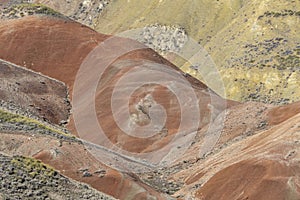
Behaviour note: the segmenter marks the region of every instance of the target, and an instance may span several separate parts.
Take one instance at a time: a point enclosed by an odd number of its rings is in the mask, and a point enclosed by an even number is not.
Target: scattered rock
[[[187,41],[188,39],[187,33],[185,31],[182,27],[174,26],[169,26],[158,24],[153,24],[155,25],[150,25],[145,27],[142,32],[140,36],[142,37],[138,40],[153,49],[161,53],[172,52],[180,52],[180,51],[183,47]]]

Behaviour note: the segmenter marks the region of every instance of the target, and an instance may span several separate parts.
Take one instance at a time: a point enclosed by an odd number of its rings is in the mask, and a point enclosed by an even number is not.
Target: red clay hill
[[[182,76],[191,85],[192,91],[195,95],[194,99],[200,101],[188,103],[199,108],[200,116],[200,128],[209,123],[211,119],[211,112],[220,113],[227,107],[237,103],[222,100],[219,96],[212,92],[203,84],[190,76],[184,74],[175,67],[152,50],[144,47],[140,50],[133,50],[116,58],[110,56],[125,46],[132,46],[133,49],[140,44],[128,39],[117,38],[112,41],[109,48],[99,54],[97,60],[113,59],[105,71],[95,93],[96,99],[96,110],[98,119],[111,142],[129,151],[137,152],[150,151],[159,148],[172,139],[180,124],[180,109],[185,110],[190,106],[186,101],[184,106],[180,106],[176,96],[167,88],[172,83],[168,82],[163,83],[166,87],[159,85],[150,85],[141,87],[133,94],[128,107],[125,103],[119,108],[112,108],[110,101],[114,87],[129,70],[148,67],[154,64],[161,64],[161,71],[169,65],[169,70],[174,74],[173,78],[177,76]],[[109,36],[100,34],[87,27],[75,22],[68,20],[59,18],[42,16],[40,17],[32,16],[3,22],[0,27],[0,58],[1,58],[41,73],[66,83],[69,88],[71,94],[72,94],[75,78],[78,71],[84,60],[91,51],[103,41],[108,40]],[[145,113],[142,109],[143,105],[139,108],[135,106],[141,101],[145,101],[147,95],[153,98],[151,103],[155,102],[164,106],[168,117],[164,128],[168,133],[163,137],[151,137],[147,140],[129,136],[123,133],[114,121],[112,113],[112,109],[117,109],[116,113],[129,107],[130,113],[138,118],[134,123],[143,124],[149,123],[149,113]],[[78,87],[77,92],[80,96],[81,104],[77,108],[79,113],[87,109],[91,103],[91,99],[83,99],[89,96],[83,95],[92,83],[89,82],[92,69],[88,74],[84,74]],[[88,122],[87,117],[80,119],[76,122],[76,126],[82,126]],[[68,127],[76,134],[76,131],[72,119]],[[125,120],[119,123],[131,124],[133,119],[129,119],[127,115]],[[131,83],[122,87],[124,91],[129,88]],[[181,131],[189,131],[189,127],[185,126]],[[210,108],[208,104],[213,104],[214,108]],[[119,100],[124,97],[118,96]]]
[[[202,83],[178,70],[169,62],[150,49],[142,47],[139,43],[127,39],[108,36],[97,33],[91,29],[67,19],[43,16],[33,16],[12,20],[2,21],[0,27],[0,58],[43,74],[66,83],[72,96],[73,115],[67,127],[77,136],[76,128],[85,129],[88,134],[96,130],[94,124],[100,124],[107,137],[98,138],[92,135],[83,135],[88,139],[104,146],[107,140],[118,147],[130,152],[143,153],[154,152],[162,149],[161,153],[166,154],[171,151],[180,152],[183,147],[181,142],[196,134],[185,154],[169,167],[139,175],[121,173],[106,166],[97,160],[79,143],[67,142],[60,147],[56,140],[44,138],[37,138],[18,147],[18,151],[28,156],[34,156],[52,165],[68,176],[87,183],[100,190],[122,199],[166,199],[170,197],[159,193],[167,193],[178,199],[221,199],[236,200],[247,199],[251,200],[262,199],[300,199],[300,176],[299,161],[300,129],[299,103],[280,107],[251,102],[243,104],[225,100],[214,93]],[[124,127],[131,132],[133,126],[147,126],[162,114],[167,116],[165,126],[157,128],[157,134],[145,139],[126,134],[118,126]],[[98,167],[104,168],[107,173],[103,179],[92,177],[81,178],[77,168],[88,162],[90,170],[96,171]],[[216,138],[210,146],[216,146],[203,154],[199,153],[206,140]],[[29,148],[46,140],[50,143],[40,151],[34,151]],[[191,89],[176,94],[173,85],[188,85]],[[189,118],[182,128],[182,134],[177,134],[181,122]],[[162,105],[165,109],[165,113],[158,113],[156,105]],[[183,94],[195,95],[196,102],[189,98],[184,102],[179,101],[191,96]],[[95,78],[103,68],[102,79],[98,82]],[[66,154],[61,155],[52,149],[53,145]],[[113,113],[121,116],[120,121],[115,120]],[[174,81],[169,81],[170,77],[182,77]],[[193,130],[195,118],[199,125]],[[5,135],[6,141],[10,141],[12,136]],[[186,110],[192,110],[189,114],[182,114]],[[146,82],[147,78],[153,78],[151,83]],[[24,139],[21,135],[13,140]],[[91,115],[85,111],[95,111]],[[111,101],[117,93],[115,102]],[[96,120],[90,121],[95,114]],[[95,98],[90,98],[91,91]],[[130,77],[131,71],[136,72]],[[131,79],[121,79],[127,76]],[[170,143],[175,144],[165,148]],[[165,75],[165,79],[159,75]],[[199,115],[198,119],[193,117]]]

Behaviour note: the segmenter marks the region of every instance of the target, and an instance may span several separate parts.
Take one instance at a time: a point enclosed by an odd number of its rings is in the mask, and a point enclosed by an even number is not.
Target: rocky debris
[[[37,121],[38,123],[38,121],[48,127],[54,129],[61,131],[67,134],[69,134],[69,131],[64,127],[63,127],[49,123],[46,121],[33,114],[29,109],[25,109],[16,105],[12,102],[6,102],[2,100],[0,100],[0,127],[1,127],[4,125],[2,124],[8,122],[4,119],[2,114],[5,113],[11,115],[19,115],[21,119],[22,118],[26,118]],[[20,128],[13,128],[14,126],[11,127],[11,131],[19,129],[19,130],[23,130]],[[24,129],[24,131],[29,131],[34,129]],[[18,126],[21,125],[19,124],[21,123],[17,124],[14,125]],[[32,125],[35,126],[37,128],[38,125],[36,124],[37,125]],[[10,123],[13,123],[13,121],[10,121]]]
[[[83,173],[83,177],[91,177],[93,175],[88,171],[84,171]]]
[[[99,15],[105,8],[110,2],[109,0],[84,0],[79,3],[76,12],[73,14],[69,15],[70,18],[75,20],[79,22],[88,26],[93,27],[95,24],[97,20]],[[72,2],[67,0],[67,3],[69,4]]]
[[[93,28],[97,25],[99,16],[104,11],[106,7],[110,4],[111,0],[78,0],[74,1],[68,0],[54,0],[50,1],[46,0],[39,0],[23,1],[19,0],[18,3],[40,3],[44,5],[46,5],[61,13],[69,18],[87,26]]]
[[[132,199],[141,199],[139,193],[154,194],[156,198],[161,195],[149,187],[145,187],[145,184],[141,183],[141,181],[135,181],[130,177],[124,176],[124,174],[104,165],[100,159],[96,159],[93,155],[88,152],[91,146],[69,142],[64,142],[63,148],[56,148],[53,146],[57,145],[58,139],[51,137],[39,136],[31,137],[29,141],[27,135],[21,134],[6,134],[1,134],[0,147],[6,154],[13,154],[16,152],[20,152],[24,156],[33,156],[38,159],[58,170],[64,175],[80,182],[86,183],[90,185],[94,188],[100,191],[115,197],[115,198],[122,199],[123,195],[127,195],[128,191],[138,192],[133,194],[136,198]],[[87,170],[93,175],[90,177],[82,177],[82,171]],[[113,157],[117,157],[113,154],[104,151],[99,153],[105,157],[114,155]],[[106,177],[102,178],[102,173]],[[122,159],[121,155],[117,158]],[[133,161],[127,160],[131,162]]]
[[[63,176],[58,172],[37,160],[29,158],[18,156],[11,157],[0,154],[0,194],[3,195],[2,199],[44,199],[42,200],[51,199],[71,199],[69,200],[78,199],[84,199],[97,200],[101,199],[106,200],[111,200],[115,199],[99,192],[84,184],[78,183]]]
[[[174,180],[174,183],[180,183],[182,180],[185,184],[181,187],[180,191],[176,192],[174,196],[178,197],[180,196],[184,199],[188,199],[186,195],[188,193],[193,193],[192,191],[201,189],[205,183],[205,174],[211,173],[213,176],[217,171],[214,166],[217,165],[224,167],[223,165],[228,159],[232,159],[231,164],[236,162],[236,160],[227,155],[236,148],[236,155],[239,156],[243,151],[244,159],[249,159],[249,154],[254,157],[261,156],[261,160],[266,160],[266,158],[270,157],[278,159],[278,155],[282,155],[282,158],[289,160],[289,165],[283,164],[286,167],[293,164],[297,166],[297,162],[292,162],[291,159],[294,159],[299,155],[294,144],[299,145],[298,139],[290,137],[290,132],[286,133],[287,130],[293,132],[293,135],[299,136],[299,127],[295,121],[292,123],[287,123],[288,127],[285,129],[275,128],[268,124],[269,110],[275,107],[273,106],[254,102],[250,102],[245,104],[232,107],[228,113],[228,117],[224,126],[224,131],[214,149],[201,158],[195,158],[198,154],[201,141],[192,146],[190,154],[188,152],[186,157],[175,165],[160,170],[151,174],[150,173],[141,178],[143,180],[150,180],[149,185],[159,185],[158,177],[164,180]],[[274,143],[272,148],[276,148],[277,150],[270,150],[269,144],[270,146],[272,143],[270,141],[281,143],[280,145]],[[253,168],[248,168],[247,172],[254,173],[257,169],[257,167]],[[273,136],[272,140],[268,137],[273,134],[272,132],[278,130],[278,135]],[[202,169],[211,161],[216,162],[206,169]],[[214,188],[221,191],[220,194],[224,194],[224,191],[229,191],[219,188]],[[244,181],[248,185],[247,179],[241,179],[241,183]],[[239,150],[238,145],[244,145],[244,147]],[[230,173],[225,177],[229,178],[233,175]],[[263,152],[262,154],[257,154],[257,150]],[[281,157],[279,159],[279,163],[283,163]],[[292,145],[288,148],[285,148],[287,144]],[[285,137],[285,139],[278,139],[278,137]],[[256,194],[260,190],[253,190]],[[210,191],[209,195],[213,195],[213,191]],[[255,145],[261,145],[260,149]],[[253,145],[256,151],[252,150]],[[290,130],[292,126],[295,130]],[[191,176],[187,180],[186,176]],[[253,184],[257,186],[257,181]],[[280,114],[284,115],[283,110]],[[227,194],[232,194],[232,192],[228,192]],[[221,199],[219,198],[210,198],[213,199]],[[264,143],[260,142],[264,139]],[[196,168],[197,172],[193,172]],[[282,170],[274,170],[278,172]],[[249,148],[249,151],[244,150]],[[299,114],[298,116],[298,123],[299,121]]]
[[[82,177],[91,177],[92,175],[89,171],[89,169],[87,168],[81,168],[78,170],[81,174],[82,172]]]
[[[137,40],[145,44],[151,48],[161,53],[172,52],[180,52],[180,51],[188,40],[188,38],[187,34],[183,28],[178,26],[170,26],[158,24],[153,24],[155,25],[151,25],[144,27],[142,32],[139,37],[142,37]]]
[[[40,4],[31,4],[30,2],[26,1],[19,1],[16,3],[7,4],[2,10],[0,14],[0,19],[14,19],[32,15],[38,15],[36,14],[51,16],[58,17],[66,19],[68,18],[50,8]]]
[[[197,165],[212,157],[221,151],[236,143],[244,140],[257,133],[270,127],[267,121],[268,108],[272,108],[272,106],[265,105],[261,103],[253,102],[250,102],[230,108],[226,113],[226,118],[219,131],[216,124],[212,124],[213,128],[210,132],[206,132],[205,134],[214,134],[215,132],[222,131],[218,140],[213,149],[202,154],[199,153],[202,145],[203,137],[203,132],[199,131],[199,135],[197,135],[191,148],[191,149],[196,148],[195,152],[199,152],[191,157],[188,157],[178,162],[171,166],[161,168],[157,170],[140,175],[141,180],[152,187],[161,192],[173,195],[179,190],[184,187],[184,180],[180,178],[174,178],[174,176],[184,170],[196,168]],[[201,183],[198,183],[192,187],[197,190],[201,187]]]
[[[203,45],[208,44],[207,48],[216,61],[220,58],[220,63],[215,63],[219,66],[223,65],[234,68],[245,66],[252,68],[264,68],[264,65],[281,69],[285,67],[291,68],[299,63],[293,54],[285,61],[288,65],[283,64],[277,65],[269,62],[271,57],[270,52],[277,51],[276,44],[267,46],[267,54],[263,53],[260,57],[255,56],[247,56],[248,61],[244,63],[232,62],[232,60],[239,59],[244,52],[240,51],[242,46],[258,41],[258,43],[278,37],[288,39],[290,43],[297,41],[297,26],[299,18],[299,11],[296,1],[287,2],[280,0],[276,2],[268,2],[254,1],[243,4],[239,1],[235,1],[235,5],[241,4],[240,6],[232,7],[225,3],[216,2],[207,4],[209,2],[188,2],[193,6],[186,6],[180,3],[178,4],[168,1],[153,7],[149,6],[139,8],[139,6],[133,7],[123,6],[128,9],[125,13],[113,9],[116,4],[111,4],[104,13],[100,16],[90,15],[84,14],[89,7],[92,1],[80,1],[76,3],[69,0],[62,1],[58,0],[54,2],[45,0],[40,2],[42,2],[53,7],[63,13],[66,13],[74,19],[81,22],[87,20],[87,25],[94,21],[92,26],[99,31],[112,34],[133,28],[143,27],[146,24],[151,24],[156,21],[162,24],[170,25],[174,23],[185,27],[189,35]],[[230,79],[229,84],[234,84],[236,88],[246,88],[245,90],[241,89],[233,89],[230,85],[226,88],[229,98],[240,101],[255,100],[248,96],[252,91],[247,91],[248,87],[255,89],[249,82],[245,83],[239,79],[236,83],[232,83]],[[289,96],[294,96],[288,102],[293,102],[298,99],[297,95],[285,94],[286,84],[279,85],[277,91],[284,93],[277,95],[286,98]],[[197,12],[197,9],[201,7],[216,8],[205,12]],[[131,23],[122,23],[125,16],[130,16]],[[160,19],[155,19],[162,14],[168,16],[160,21]],[[79,14],[83,11],[83,16],[76,19],[75,13]],[[269,102],[273,101],[278,102],[279,97],[274,97]],[[222,28],[225,28],[223,34],[217,35]],[[242,69],[243,73],[247,77],[248,70]],[[76,12],[67,8],[76,6]],[[265,97],[264,95],[259,95],[255,101]],[[263,91],[260,93],[269,96],[268,91]],[[164,14],[161,9],[171,9]],[[131,13],[141,13],[137,18]],[[259,60],[262,63],[257,66],[254,63]],[[253,26],[255,26],[254,32],[248,30]],[[187,14],[182,16],[181,13],[193,13],[191,16]],[[196,73],[192,70],[187,70],[187,73]],[[261,3],[269,6],[259,7]],[[226,11],[233,8],[234,12],[228,12]],[[203,17],[199,17],[199,13],[204,13]],[[287,48],[287,54],[293,49]],[[144,41],[144,36],[142,35],[140,41]],[[149,10],[146,12],[141,12],[143,9]],[[227,65],[224,61],[232,64]],[[298,83],[289,85],[296,86]],[[178,8],[179,4],[183,8]],[[156,10],[154,13],[150,9]],[[256,34],[261,35],[256,38]],[[236,18],[237,16],[238,20],[232,20]],[[105,17],[102,21],[101,17]],[[178,66],[182,66],[179,62]],[[197,4],[203,5],[200,7]],[[241,93],[246,95],[239,95]],[[154,48],[152,44],[151,48]],[[195,10],[192,12],[188,11]],[[288,47],[288,45],[283,46]]]
[[[36,67],[32,69],[65,82],[69,85],[71,90],[83,57],[91,50],[95,47],[95,43],[88,42],[90,38],[94,38],[100,42],[105,40],[107,36],[97,33],[89,28],[84,28],[79,24],[72,22],[65,22],[62,20],[56,20],[52,18],[40,17],[35,18],[24,18],[14,21],[14,34],[4,34],[11,28],[10,24],[1,28],[2,44],[5,57],[10,58],[10,62],[22,63],[22,61],[31,62],[26,58],[30,58],[31,53],[22,51],[22,44],[25,44],[24,48],[36,49],[37,54],[33,55],[33,59],[37,62]],[[105,85],[100,84],[95,94],[97,115],[103,126],[103,129],[108,138],[112,139],[113,143],[131,152],[140,152],[152,149],[158,149],[168,143],[169,137],[156,137],[146,138],[133,137],[127,134],[121,134],[120,128],[116,126],[111,114],[110,93],[113,89],[112,84],[125,74],[127,69],[140,68],[138,67],[150,66],[154,63],[169,65],[172,69],[177,70],[176,67],[150,49],[148,48],[132,52],[117,59],[105,73],[103,77],[107,77],[109,82],[104,81]],[[172,112],[180,110],[181,105],[177,101],[173,91],[166,89],[151,84],[149,88],[155,96],[157,101],[165,105],[168,114],[168,121],[163,132],[169,135],[177,132],[179,123],[179,112]],[[210,116],[210,112],[206,106],[211,100],[206,86],[199,81],[190,76],[186,76],[187,81],[189,81],[195,90],[197,96],[201,97],[201,101],[193,102],[199,105],[201,112],[201,126],[206,124]],[[225,104],[230,106],[236,103],[228,101],[228,103],[219,96],[212,94],[214,99],[218,102],[218,109],[222,110]],[[25,38],[21,44],[14,40],[12,44],[5,44],[6,37],[13,37],[21,34]],[[120,38],[116,38],[116,46],[109,48],[112,52],[118,49],[118,44],[122,43],[130,45],[132,41],[135,46],[135,41]],[[76,109],[83,111],[90,105],[90,100],[82,102]],[[79,92],[83,94],[87,87],[89,87],[86,81],[82,81]],[[120,111],[128,109],[128,105],[124,104],[117,108]],[[147,87],[143,85],[140,91],[137,92],[137,96],[144,94],[143,88]],[[75,123],[71,122],[69,128],[76,131]],[[110,55],[111,51],[106,51],[101,56],[105,57]],[[88,73],[83,75],[83,80],[91,78]],[[42,43],[40,43],[41,35],[48,38]],[[191,108],[189,104],[184,103],[183,108]],[[186,126],[183,131],[190,130],[190,126]],[[53,43],[56,44],[55,48],[51,48]],[[125,84],[123,88],[132,86]],[[53,64],[60,60],[60,64]],[[94,136],[89,138],[92,142]],[[20,58],[19,54],[23,56],[21,61]],[[127,124],[129,117],[125,119]],[[164,128],[160,126],[158,131]],[[52,26],[58,27],[53,30]],[[85,121],[79,120],[86,125]],[[5,46],[9,46],[11,48],[4,48]],[[72,34],[77,31],[79,34]],[[173,84],[171,81],[166,84]],[[40,27],[35,30],[34,27]],[[63,35],[64,39],[60,40]],[[126,67],[123,63],[127,63]],[[181,73],[178,69],[178,73]]]
[[[155,178],[156,173],[154,176],[148,177],[148,179],[153,179],[152,185],[155,185],[160,188],[163,192],[172,194],[175,190],[176,192],[180,187],[180,182],[175,180],[166,178],[160,174],[158,177],[160,178]],[[280,138],[278,139],[274,139],[280,137],[281,134],[282,136],[282,132],[275,137],[270,140],[267,138],[272,134],[266,134],[265,137],[259,138],[258,139],[256,143],[255,139],[252,143],[245,143],[248,145],[244,145],[244,149],[238,149],[239,146],[235,146],[237,150],[237,154],[242,154],[245,147],[250,148],[251,148],[253,144],[257,145],[266,146],[272,142],[269,141],[273,141],[275,142],[282,140],[281,141],[285,141]],[[217,160],[215,164],[222,165],[226,161],[222,161],[223,158],[227,158],[226,160],[232,159],[231,154],[226,154],[231,156],[225,157],[226,155],[225,153],[224,155],[219,157],[215,157],[216,161]],[[258,115],[253,116],[248,114],[248,111],[245,115],[245,113],[239,113],[240,115],[237,119],[243,118],[240,116],[246,116],[252,118],[259,118],[259,114],[262,112],[258,112],[257,111]],[[267,125],[265,121],[259,121],[261,122],[257,124],[253,123],[254,125],[258,125],[257,128],[263,128]],[[147,106],[142,105],[139,108],[144,114],[147,113]],[[235,134],[236,130],[230,126],[229,130],[233,130],[229,132]],[[181,170],[186,166],[184,165],[178,165],[178,170],[181,169]],[[202,185],[198,183],[193,186],[193,187],[198,188]],[[208,171],[212,173],[216,172],[213,167]],[[183,164],[189,164],[189,160],[185,161],[183,161]],[[233,152],[236,150],[232,148],[230,152],[227,153],[229,153]],[[256,152],[254,151],[258,149],[259,148],[253,149],[255,150],[249,149],[252,150],[255,154]],[[203,156],[206,158],[210,158],[213,156]],[[207,152],[209,153],[205,155],[214,155],[210,153],[212,152]],[[245,134],[246,133],[252,134],[250,133],[252,132],[249,133],[246,128]],[[232,123],[236,123],[240,121],[236,120]],[[88,197],[84,196],[81,198],[88,199],[86,198]],[[264,144],[260,140],[265,140]],[[267,152],[265,151],[269,149],[263,149],[264,151],[262,152]],[[160,170],[163,172],[160,172],[165,174],[164,170]],[[127,142],[128,140],[124,139],[123,141]],[[230,172],[229,177],[233,174],[231,173]],[[248,122],[252,119],[247,119]],[[193,167],[189,170],[192,171]],[[286,53],[290,55],[290,52]],[[221,180],[226,180],[226,178],[225,178]],[[288,134],[289,136],[293,134]],[[247,124],[244,125],[247,127]],[[194,154],[198,151],[195,151]],[[12,122],[15,123],[15,121]],[[293,154],[290,155],[293,156]],[[235,174],[238,175],[238,173]],[[234,180],[235,181],[239,179]],[[239,144],[242,145],[244,144]],[[235,159],[234,162],[236,161]],[[204,165],[206,164],[205,162]]]
[[[179,190],[180,190],[183,185],[183,182],[179,182],[174,180],[168,180],[167,178],[167,174],[164,173],[170,171],[170,169],[165,168],[157,171],[149,172],[142,175],[141,176],[141,180],[145,181],[144,182],[152,187],[158,191],[169,195],[173,195],[175,193]]]
[[[137,124],[142,125],[140,124],[145,124],[149,122],[150,119],[151,121],[150,114],[150,109],[155,103],[154,99],[153,98],[150,94],[148,94],[138,102],[137,103],[135,106],[135,114],[134,112],[131,116],[131,123]]]
[[[267,113],[272,106],[261,104],[263,103],[252,102],[248,102],[241,105],[236,106],[231,108],[226,111],[226,118],[222,127],[221,134],[218,142],[211,153],[215,153],[228,146],[235,142],[240,141],[258,132],[259,131],[267,129],[269,125],[267,121],[268,119]],[[234,118],[234,124],[232,123]],[[214,129],[211,131],[215,131]]]
[[[0,107],[2,110],[6,110],[11,112],[11,113],[23,115],[29,117],[27,118],[37,119],[38,121],[39,117],[35,116],[29,109],[25,109],[21,108],[13,103],[14,102],[8,101],[6,101],[0,100]]]
[[[28,2],[32,0],[2,0],[0,3],[0,8],[1,6],[4,7],[8,7],[12,5],[24,3],[30,3]]]
[[[94,174],[96,174],[101,178],[103,178],[106,174],[106,170],[104,169],[100,169],[94,172]]]

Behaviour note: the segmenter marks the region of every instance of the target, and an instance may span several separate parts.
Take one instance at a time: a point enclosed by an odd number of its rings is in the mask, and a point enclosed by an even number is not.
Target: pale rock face
[[[90,6],[91,2],[91,0],[87,0],[83,1],[82,5],[83,3],[83,6],[87,7]]]
[[[151,121],[150,114],[150,109],[155,102],[152,97],[151,94],[148,94],[136,104],[135,108],[137,112],[137,114],[132,114],[134,115],[133,118],[134,119],[136,123],[141,124],[148,123],[150,119]]]
[[[151,48],[163,54],[169,52],[179,52],[183,47],[187,41],[188,39],[187,34],[183,28],[175,26],[169,26],[158,24],[153,24],[155,25],[151,25],[144,27],[144,28],[140,35],[139,41],[145,44]]]

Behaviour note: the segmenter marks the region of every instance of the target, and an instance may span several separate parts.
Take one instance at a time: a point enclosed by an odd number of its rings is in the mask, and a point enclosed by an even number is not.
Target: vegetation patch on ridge
[[[284,9],[286,10],[284,10],[280,12],[271,11],[267,11],[262,15],[261,15],[257,18],[260,19],[264,17],[277,17],[292,16],[298,16],[299,18],[300,14],[300,11],[288,10]]]
[[[89,186],[88,185],[76,182],[62,175],[52,167],[36,159],[22,156],[7,156],[0,153],[0,199],[21,199],[27,200],[62,199],[71,200],[76,199],[99,200],[99,199],[108,200],[113,200],[114,198],[99,192]]]
[[[22,115],[11,113],[7,111],[0,109],[0,130],[7,131],[13,131],[32,132],[36,132],[38,133],[52,135],[61,139],[75,139],[76,137],[63,131],[50,126],[43,123],[35,119],[32,119]]]
[[[59,175],[58,174],[53,168],[47,165],[42,163],[41,161],[31,158],[24,157],[22,156],[16,156],[11,160],[11,164],[17,168],[11,173],[17,173],[16,169],[22,169],[27,172],[30,176],[34,178],[36,176],[41,176],[41,178],[47,178],[55,176]]]

